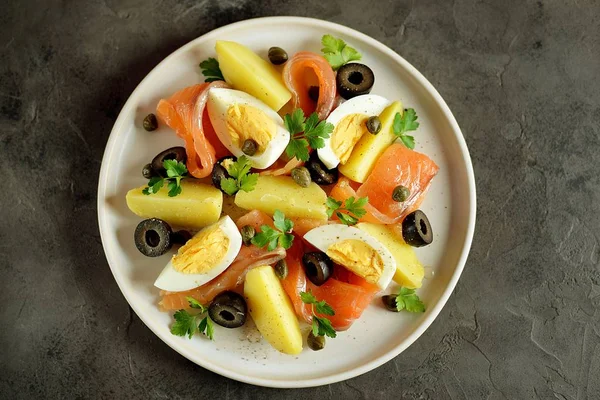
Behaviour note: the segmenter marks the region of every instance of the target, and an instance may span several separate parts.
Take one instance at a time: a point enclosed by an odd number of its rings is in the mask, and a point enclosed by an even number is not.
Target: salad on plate
[[[166,265],[155,281],[160,310],[174,314],[170,333],[192,339],[196,334],[217,341],[220,329],[240,328],[251,318],[264,339],[280,352],[292,355],[302,352],[304,343],[312,350],[322,350],[329,339],[350,328],[367,307],[380,305],[393,312],[424,312],[425,306],[416,293],[424,278],[424,270],[413,249],[433,243],[433,230],[425,213],[419,208],[439,167],[426,155],[415,151],[414,132],[419,128],[417,111],[406,107],[397,99],[389,99],[371,93],[376,76],[369,66],[361,63],[361,53],[340,39],[325,34],[321,54],[303,51],[290,55],[279,47],[268,48],[268,59],[264,59],[242,44],[228,41],[216,41],[216,55],[198,64],[206,80],[175,91],[157,104],[156,112],[143,119],[144,130],[153,131],[164,124],[182,140],[184,145],[164,150],[141,169],[148,184],[130,190],[125,197],[130,211],[143,218],[134,231],[135,247],[147,257],[165,256]]]

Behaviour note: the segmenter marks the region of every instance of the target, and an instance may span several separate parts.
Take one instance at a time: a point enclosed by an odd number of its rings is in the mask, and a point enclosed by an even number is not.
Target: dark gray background
[[[270,398],[543,399],[600,399],[600,146],[600,4],[595,0],[488,1],[328,1],[320,0],[263,2],[218,0],[156,1],[20,1],[4,1],[0,7],[0,168],[3,184],[0,193],[0,398],[227,398],[231,399]],[[458,120],[471,151],[478,188],[478,222],[471,254],[455,293],[431,328],[408,350],[381,368],[349,381],[318,388],[289,391],[266,389],[235,382],[204,370],[175,353],[151,333],[131,311],[111,275],[100,243],[96,215],[96,185],[105,144],[118,112],[137,84],[160,60],[185,43],[213,29],[235,21],[265,15],[296,15],[320,17],[358,29],[390,46],[420,70],[440,91]]]

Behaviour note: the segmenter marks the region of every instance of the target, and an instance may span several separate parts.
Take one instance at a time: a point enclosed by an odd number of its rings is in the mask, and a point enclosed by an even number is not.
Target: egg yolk
[[[348,160],[356,144],[365,133],[368,133],[366,126],[367,116],[362,114],[351,114],[344,117],[336,126],[332,134],[330,143],[332,150],[339,160],[341,164],[345,164]]]
[[[219,263],[225,256],[227,252],[230,240],[219,225],[214,225],[201,231],[189,240],[179,249],[178,254],[173,257],[172,262],[174,269],[181,273],[192,274],[198,274],[207,273]]]
[[[233,145],[238,148],[241,149],[245,140],[252,139],[257,143],[257,155],[264,152],[268,144],[274,137],[276,130],[276,123],[262,111],[255,107],[244,104],[233,104],[227,110],[227,129]]]
[[[384,269],[384,264],[382,259],[378,252],[372,247],[363,241],[354,239],[348,239],[334,243],[327,249],[326,253],[334,262],[343,266],[353,272],[357,275],[362,277],[370,283],[376,284],[378,281]]]

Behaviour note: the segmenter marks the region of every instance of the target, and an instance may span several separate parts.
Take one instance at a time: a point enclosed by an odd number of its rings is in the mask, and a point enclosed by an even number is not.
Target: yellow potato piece
[[[145,195],[141,192],[146,186],[133,189],[126,194],[126,201],[130,210],[137,215],[144,218],[159,218],[172,225],[195,229],[199,229],[218,221],[220,217],[223,203],[223,193],[211,185],[200,183],[189,179],[181,180],[182,193],[174,197],[169,197],[166,185],[156,194]]]
[[[403,114],[403,107],[401,103],[397,101],[386,108],[379,116],[381,121],[382,126],[381,130],[377,135],[367,134],[363,135],[353,149],[348,161],[344,164],[339,166],[339,172],[356,182],[363,183],[372,170],[377,160],[389,145],[397,138],[394,134],[392,129],[394,117],[396,113]]]
[[[245,92],[259,99],[276,111],[282,108],[291,98],[291,93],[284,84],[280,72],[276,70],[274,66],[267,61],[263,59],[246,47],[238,43],[229,41],[217,41],[215,47],[221,71],[226,81],[234,88]]]
[[[249,210],[257,209],[271,215],[278,209],[284,213],[286,217],[311,218],[322,220],[327,220],[326,208],[325,203],[327,196],[323,189],[313,182],[309,187],[304,188],[296,184],[292,178],[288,176],[259,176],[257,185],[254,190],[249,192],[239,191],[235,197],[235,204],[240,207]]]
[[[301,352],[303,341],[299,325],[292,303],[283,288],[272,267],[267,265],[252,269],[247,273],[244,286],[244,294],[246,298],[250,314],[263,337],[277,350],[286,354],[294,355]]]
[[[355,226],[366,232],[381,242],[392,254],[396,262],[396,271],[393,280],[404,287],[411,288],[417,288],[421,287],[424,274],[424,269],[417,257],[413,248],[409,245],[391,229],[384,225],[368,223],[360,223]]]

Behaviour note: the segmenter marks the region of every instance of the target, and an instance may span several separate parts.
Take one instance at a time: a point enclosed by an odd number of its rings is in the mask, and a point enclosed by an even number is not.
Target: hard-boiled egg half
[[[372,236],[357,228],[340,224],[331,224],[314,228],[304,235],[304,239],[314,246],[328,255],[333,261],[360,276],[370,283],[378,285],[381,289],[385,289],[390,283],[396,270],[396,261],[388,249]]]
[[[353,98],[343,103],[334,110],[329,116],[326,121],[334,125],[334,129],[329,139],[325,139],[325,147],[318,149],[318,157],[329,169],[334,168],[340,164],[345,164],[349,158],[355,145],[364,134],[369,134],[366,125],[366,121],[373,116],[378,116],[391,102],[383,97],[375,95],[362,95]]]
[[[215,223],[203,229],[186,242],[163,270],[155,282],[155,286],[161,289],[175,292],[189,290],[204,285],[219,275],[234,261],[240,250],[242,243],[242,237],[236,225],[229,216],[225,216]]]
[[[266,104],[254,97],[242,91],[220,88],[214,88],[209,91],[207,105],[210,120],[220,141],[228,148],[231,153],[237,157],[245,154],[242,150],[245,140],[252,139],[257,144],[255,154],[251,156],[246,154],[255,169],[264,169],[272,165],[283,153],[290,139],[290,134],[285,128],[282,118]]]

